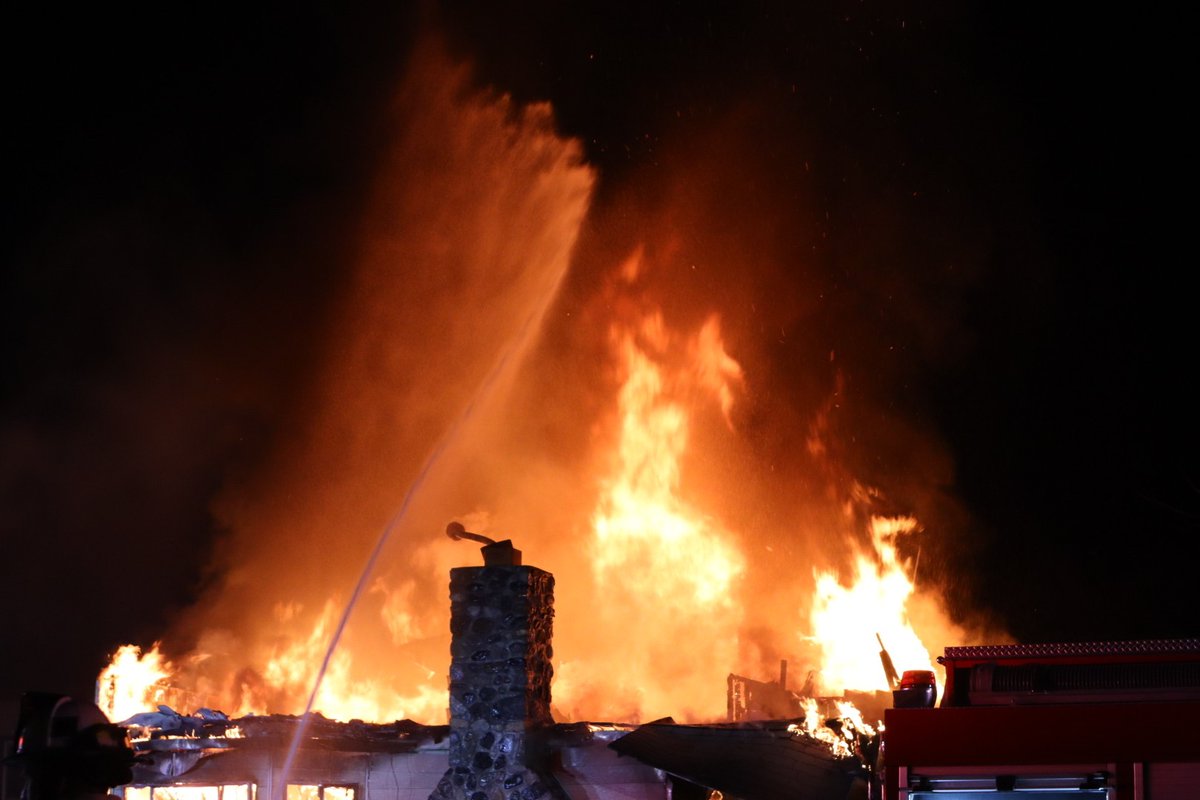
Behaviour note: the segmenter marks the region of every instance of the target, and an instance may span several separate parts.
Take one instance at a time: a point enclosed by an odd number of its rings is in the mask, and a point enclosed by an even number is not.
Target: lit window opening
[[[351,785],[301,784],[288,784],[287,789],[287,795],[286,800],[356,800],[356,787]]]
[[[126,800],[256,800],[256,783],[240,783],[238,784],[205,785],[147,786],[126,786],[121,788],[120,795]]]

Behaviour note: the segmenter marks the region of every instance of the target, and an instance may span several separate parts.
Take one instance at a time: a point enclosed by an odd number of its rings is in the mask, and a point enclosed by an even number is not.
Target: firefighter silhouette
[[[26,692],[22,697],[15,738],[16,752],[5,761],[24,772],[23,800],[103,800],[110,797],[110,789],[130,782],[135,757],[124,728],[110,722],[95,704],[64,695],[44,692]]]

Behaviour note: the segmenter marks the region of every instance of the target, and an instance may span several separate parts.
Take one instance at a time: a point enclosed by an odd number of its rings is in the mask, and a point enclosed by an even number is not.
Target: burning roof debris
[[[232,719],[220,712],[202,708],[191,715],[183,715],[166,706],[160,706],[158,710],[134,715],[120,724],[129,731],[136,758],[130,786],[173,785],[196,770],[202,786],[208,780],[244,770],[246,754],[261,753],[273,758],[286,751],[299,733],[303,734],[303,747],[308,751],[351,754],[397,754],[443,749],[448,727],[420,725],[407,720],[390,723],[340,722],[326,719],[317,712],[305,719],[295,715],[246,716]],[[232,751],[240,751],[243,758],[227,764],[223,761],[209,765],[205,759],[228,756]]]
[[[184,715],[166,706],[159,706],[158,711],[136,714],[119,723],[128,730],[134,744],[148,742],[146,749],[195,748],[226,748],[244,741],[253,746],[277,746],[291,741],[299,729],[303,729],[304,738],[315,746],[408,751],[424,747],[438,747],[447,734],[448,726],[430,726],[406,720],[384,723],[371,723],[355,720],[344,722],[327,719],[318,712],[311,713],[305,719],[298,715],[250,715],[234,718],[210,709],[200,709],[191,715]]]

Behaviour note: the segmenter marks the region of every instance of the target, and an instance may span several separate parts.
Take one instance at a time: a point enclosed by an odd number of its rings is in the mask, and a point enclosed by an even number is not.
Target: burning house
[[[450,524],[450,536],[483,541],[484,566],[452,568],[449,587],[452,642],[448,684],[449,724],[337,722],[318,714],[229,716],[206,708],[186,717],[165,706],[124,719],[136,753],[130,781],[115,791],[126,800],[578,800],[732,797],[742,800],[844,800],[857,797],[887,800],[1017,798],[1029,795],[1102,800],[1184,800],[1200,780],[1200,750],[1190,729],[1200,697],[1200,644],[1196,640],[948,647],[940,661],[946,676],[939,708],[935,672],[915,669],[896,676],[885,649],[879,657],[895,688],[885,697],[860,693],[852,698],[887,721],[879,736],[845,700],[807,697],[811,675],[799,694],[787,689],[786,662],[776,683],[729,674],[727,723],[679,724],[669,717],[644,724],[554,721],[551,705],[555,579],[549,572],[524,564],[509,540],[497,542]]]
[[[446,530],[450,537],[482,541],[483,567],[455,567],[450,574],[449,723],[332,721],[319,714],[230,716],[207,708],[185,716],[166,706],[130,716],[121,723],[130,732],[137,756],[129,782],[116,791],[127,800],[252,800],[263,797],[297,800],[536,800],[540,798],[622,798],[701,797],[719,791],[749,800],[767,800],[798,788],[804,798],[842,798],[866,777],[869,727],[842,719],[840,728],[822,728],[815,701],[788,691],[784,673],[778,684],[729,675],[729,722],[717,724],[677,724],[669,717],[643,725],[606,722],[555,722],[551,711],[552,647],[554,577],[522,562],[522,555],[508,540],[497,542],[452,523]]]
[[[777,797],[785,787],[795,787],[803,798],[841,800],[864,769],[860,754],[804,730],[803,720],[741,721],[718,725],[677,725],[670,719],[643,725],[607,723],[556,723],[551,714],[553,575],[527,564],[509,541],[495,542],[450,524],[451,537],[483,540],[484,566],[453,568],[450,579],[452,645],[449,673],[449,724],[334,722],[319,716],[246,716],[237,719],[206,709],[185,717],[165,707],[125,719],[138,755],[131,782],[117,790],[127,800],[254,800],[259,797],[292,800],[506,800],[701,797],[714,790],[753,800]]]
[[[723,197],[747,182],[745,160],[714,159],[710,204],[690,179],[658,199],[591,208],[595,176],[578,142],[559,135],[551,108],[471,90],[462,69],[424,52],[398,92],[405,117],[363,215],[362,240],[282,433],[212,500],[216,526],[225,534],[202,597],[172,620],[168,648],[129,653],[143,689],[104,703],[134,733],[139,760],[121,793],[129,800],[508,800],[691,797],[717,791],[745,800],[835,798],[866,790],[880,739],[838,703],[849,699],[870,722],[882,717],[898,678],[882,643],[905,672],[936,669],[924,642],[977,642],[939,604],[934,580],[916,585],[922,530],[911,497],[892,503],[845,456],[845,442],[876,426],[861,382],[843,372],[843,342],[810,334],[843,310],[836,302],[810,325],[794,318],[796,297],[765,313],[775,283],[744,288],[727,279],[767,253],[756,205]],[[486,541],[484,567],[462,567],[446,541],[424,535],[449,507],[479,530],[528,530],[544,570],[523,564],[517,551]],[[887,442],[891,469],[943,486],[943,455],[900,426]],[[776,400],[753,386],[770,364],[790,378]],[[789,657],[805,679],[757,680]],[[905,768],[925,777],[945,764],[919,752]],[[405,550],[375,561],[392,529]],[[785,247],[773,269],[792,270],[795,250]],[[552,602],[564,614],[551,650]],[[849,341],[871,339],[855,319]],[[451,574],[448,627],[442,588]],[[341,635],[356,604],[358,628]],[[716,235],[745,225],[745,237]],[[596,230],[622,234],[598,243]],[[396,488],[409,487],[398,513]]]
[[[764,678],[785,658],[795,667],[795,688],[815,669],[821,682],[802,694],[839,697],[848,691],[886,690],[878,670],[876,633],[905,667],[932,667],[924,641],[971,641],[940,608],[932,576],[916,586],[912,558],[926,537],[907,502],[889,503],[841,462],[836,405],[844,405],[840,358],[822,346],[804,356],[820,373],[799,404],[754,405],[763,363],[756,358],[750,302],[731,308],[719,298],[682,297],[693,256],[714,242],[696,241],[680,252],[672,242],[691,216],[659,227],[647,209],[646,226],[610,244],[587,238],[594,174],[578,143],[558,133],[551,108],[473,91],[458,66],[422,53],[401,89],[405,121],[364,212],[362,244],[323,332],[323,346],[298,392],[287,430],[213,498],[214,557],[192,603],[172,616],[153,649],[132,654],[158,692],[119,703],[118,719],[160,704],[179,709],[218,708],[234,716],[302,712],[313,684],[322,687],[312,706],[339,720],[447,722],[443,662],[450,645],[443,598],[445,575],[458,561],[450,542],[431,536],[451,509],[476,531],[518,530],[542,567],[559,577],[554,710],[557,720],[704,721],[728,718],[722,687],[730,673]],[[403,506],[405,510],[356,601],[349,600],[373,544]],[[357,609],[320,682],[313,674],[349,606]]]
[[[1193,641],[950,647],[939,661],[947,675],[939,709],[935,672],[914,669],[897,676],[886,649],[878,655],[894,691],[854,697],[887,725],[879,736],[851,704],[804,696],[814,685],[810,674],[800,694],[788,690],[785,661],[777,683],[729,674],[726,723],[678,724],[670,717],[643,724],[555,722],[551,709],[555,577],[523,562],[521,551],[450,523],[449,537],[481,541],[484,566],[452,568],[450,576],[449,724],[334,722],[318,714],[228,716],[205,708],[187,717],[165,707],[124,720],[137,754],[130,781],[116,791],[127,800],[492,800],[643,799],[727,796],[748,800],[845,800],[852,797],[898,800],[943,796],[959,800],[1046,795],[1114,800],[1179,800],[1190,796],[1200,775],[1200,751],[1189,728],[1200,693],[1200,645]]]

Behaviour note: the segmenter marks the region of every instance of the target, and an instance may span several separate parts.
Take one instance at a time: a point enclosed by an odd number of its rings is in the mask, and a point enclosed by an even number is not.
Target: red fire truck
[[[912,683],[897,691],[895,707],[886,710],[880,758],[883,800],[1026,800],[1037,798],[1102,798],[1106,800],[1197,800],[1200,788],[1200,639],[949,647],[938,660],[946,669],[946,683],[940,704],[916,708]]]

